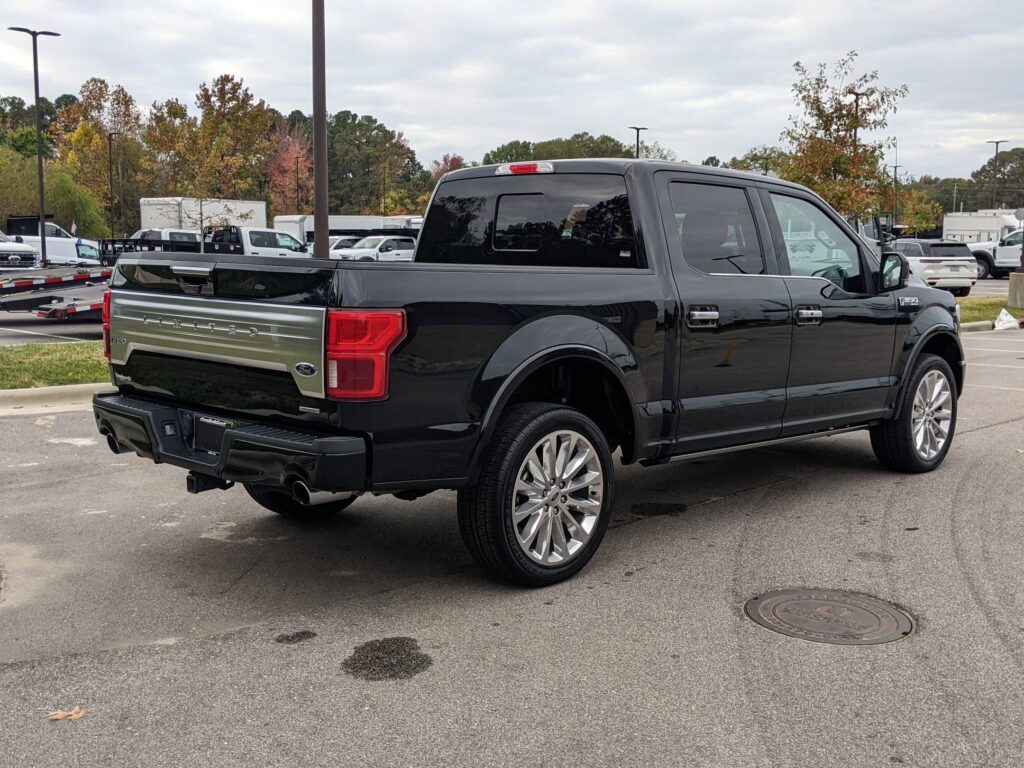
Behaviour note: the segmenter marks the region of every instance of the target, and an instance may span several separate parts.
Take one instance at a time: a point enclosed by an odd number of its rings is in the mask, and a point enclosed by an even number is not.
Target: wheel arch
[[[965,381],[965,369],[963,349],[957,332],[951,327],[943,325],[931,327],[920,335],[911,349],[902,368],[899,384],[894,395],[894,406],[892,418],[897,418],[900,414],[902,403],[901,396],[913,370],[922,354],[935,354],[944,359],[950,366],[953,372],[957,398],[962,394]]]
[[[469,475],[471,484],[477,481],[481,456],[494,438],[497,425],[503,413],[509,406],[518,402],[536,401],[576,407],[596,422],[612,448],[621,447],[624,463],[631,463],[637,455],[636,403],[622,368],[605,351],[583,344],[564,344],[536,352],[520,362],[506,377],[488,404],[481,423],[480,434],[472,456]]]

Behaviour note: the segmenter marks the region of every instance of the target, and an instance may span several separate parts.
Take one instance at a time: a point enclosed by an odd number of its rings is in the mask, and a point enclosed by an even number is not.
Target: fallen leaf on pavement
[[[48,718],[51,720],[63,720],[67,719],[72,720],[76,720],[85,716],[86,711],[77,706],[71,710],[64,710],[60,709],[54,710],[48,712]]]

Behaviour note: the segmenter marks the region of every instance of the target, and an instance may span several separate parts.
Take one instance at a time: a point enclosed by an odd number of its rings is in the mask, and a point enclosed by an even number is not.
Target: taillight
[[[104,356],[109,362],[111,358],[110,326],[111,314],[111,292],[109,289],[103,293],[102,313],[101,315],[102,321],[104,348]]]
[[[495,171],[495,175],[512,175],[527,174],[550,173],[554,173],[554,167],[552,163],[548,162],[526,162],[522,163],[510,163],[499,165]]]
[[[388,397],[390,354],[406,335],[406,319],[404,310],[330,310],[327,315],[325,351],[326,375],[326,393],[331,399],[378,400]]]

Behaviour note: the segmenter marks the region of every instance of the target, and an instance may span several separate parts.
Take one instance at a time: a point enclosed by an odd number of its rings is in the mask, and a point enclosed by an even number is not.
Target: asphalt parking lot
[[[414,503],[365,497],[333,522],[305,528],[262,511],[239,489],[188,496],[182,471],[107,452],[87,412],[0,417],[0,461],[5,481],[0,519],[0,765],[430,766],[569,765],[591,766],[1016,766],[1024,753],[1024,490],[1024,331],[964,334],[970,367],[953,449],[939,472],[920,476],[893,475],[877,467],[864,433],[649,469],[623,468],[611,528],[595,560],[575,580],[531,592],[487,580],[476,570],[459,541],[451,493],[436,493]],[[842,589],[873,595],[903,607],[917,623],[912,635],[891,644],[855,647],[811,643],[770,632],[745,618],[747,599],[784,586]],[[381,641],[391,676],[380,680],[369,642]],[[87,713],[79,720],[48,721],[47,710],[79,707]]]
[[[988,278],[983,280],[978,281],[971,291],[971,296],[1008,296],[1009,288],[1009,278]]]

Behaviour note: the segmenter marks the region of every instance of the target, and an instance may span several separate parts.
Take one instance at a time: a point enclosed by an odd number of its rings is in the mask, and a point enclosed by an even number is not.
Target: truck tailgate
[[[325,316],[336,264],[293,259],[265,259],[253,264],[238,260],[181,262],[179,253],[169,255],[121,262],[112,283],[110,315],[110,345],[115,383],[124,388],[206,407],[293,420],[326,422],[323,362]]]

